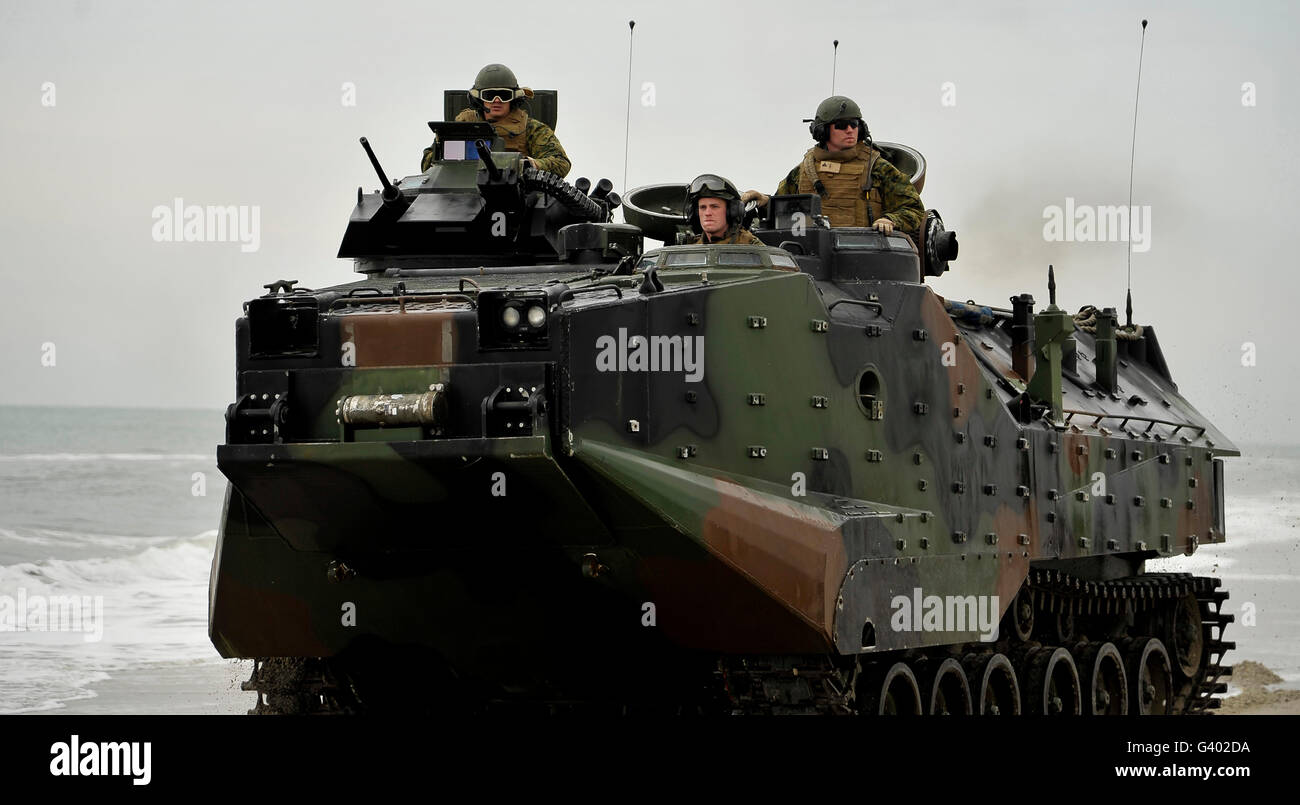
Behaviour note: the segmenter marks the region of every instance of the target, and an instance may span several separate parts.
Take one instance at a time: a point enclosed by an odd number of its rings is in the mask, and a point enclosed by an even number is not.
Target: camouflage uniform
[[[866,143],[859,143],[852,148],[838,152],[831,152],[820,146],[810,149],[800,164],[792,169],[778,187],[775,194],[818,193],[817,182],[822,184],[823,211],[834,227],[857,226],[870,226],[881,217],[890,220],[896,228],[916,237],[924,220],[925,210],[920,198],[908,177],[883,158],[879,152]]]
[[[496,134],[504,140],[507,150],[518,152],[532,159],[538,169],[563,177],[567,176],[571,168],[571,163],[560,142],[551,128],[543,123],[530,117],[525,110],[513,106],[505,117],[492,124]],[[485,118],[475,109],[465,109],[456,118],[456,122],[482,122]],[[432,146],[424,150],[421,166],[421,171],[427,171],[432,163],[434,151]]]
[[[711,245],[765,245],[746,228],[734,227],[721,239],[707,241]],[[705,235],[701,234],[690,240],[686,241],[686,245],[699,245],[705,243]]]

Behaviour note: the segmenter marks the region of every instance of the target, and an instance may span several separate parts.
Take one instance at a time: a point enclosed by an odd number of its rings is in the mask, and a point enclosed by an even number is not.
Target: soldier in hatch
[[[917,239],[925,215],[924,205],[908,177],[888,162],[874,146],[858,105],[846,96],[833,96],[822,101],[810,123],[810,132],[818,145],[808,150],[800,164],[791,170],[776,190],[776,194],[817,193],[822,197],[822,211],[834,227],[873,226],[887,235],[897,228]],[[743,193],[742,202],[756,201],[760,207],[767,206],[770,197],[754,189]]]
[[[689,218],[691,227],[697,236],[686,243],[694,244],[722,244],[763,245],[748,229],[743,228],[743,211],[739,193],[729,181],[717,175],[703,174],[692,181],[688,188],[686,206],[683,212]]]
[[[535,168],[563,177],[571,170],[571,163],[553,130],[543,123],[530,117],[524,107],[524,101],[534,95],[531,89],[519,87],[513,71],[501,64],[490,64],[480,70],[469,93],[471,107],[462,111],[456,118],[457,122],[487,122],[493,125],[496,134],[503,139],[508,150],[522,153]],[[421,171],[427,171],[433,160],[434,151],[432,147],[424,149]]]

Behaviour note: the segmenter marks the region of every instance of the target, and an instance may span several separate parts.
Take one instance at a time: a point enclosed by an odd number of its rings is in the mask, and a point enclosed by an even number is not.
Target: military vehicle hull
[[[594,700],[628,704],[672,698],[690,707],[771,707],[763,696],[727,697],[726,691],[778,682],[796,667],[821,685],[776,697],[789,709],[858,710],[883,697],[861,687],[901,661],[924,689],[924,668],[944,657],[1003,655],[1020,667],[1045,646],[1160,639],[1183,648],[1183,673],[1170,664],[1166,710],[1200,709],[1210,699],[1223,619],[1210,580],[1142,575],[1142,562],[1223,540],[1221,459],[1236,452],[1166,379],[1155,351],[1121,369],[1125,395],[1093,393],[1086,365],[1095,341],[1079,331],[1077,372],[1065,387],[1069,422],[1022,422],[1014,412],[1025,383],[1015,373],[1012,338],[998,322],[961,322],[927,286],[914,282],[820,279],[787,266],[743,265],[766,248],[678,247],[645,256],[665,288],[644,287],[643,275],[569,278],[570,297],[552,311],[544,347],[484,350],[484,320],[451,280],[405,280],[407,296],[425,299],[427,310],[395,300],[321,316],[317,358],[241,359],[240,394],[289,400],[279,442],[222,445],[217,460],[232,484],[213,573],[212,636],[223,656],[337,658],[331,690],[353,710],[362,706],[357,678],[383,678],[394,651],[443,669],[479,702]],[[433,426],[346,428],[335,412],[351,396],[417,394],[433,387],[446,407]],[[964,624],[921,618],[929,599],[955,602]],[[1035,596],[1028,628],[1012,604]],[[506,275],[499,283],[523,290],[535,277]],[[345,344],[352,344],[356,366],[337,366]],[[1160,416],[1145,416],[1135,397],[1159,407]],[[695,255],[707,265],[671,269]]]

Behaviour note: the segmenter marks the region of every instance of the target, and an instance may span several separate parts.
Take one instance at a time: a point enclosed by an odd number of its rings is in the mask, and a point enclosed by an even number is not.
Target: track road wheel
[[[955,658],[948,658],[939,663],[927,677],[929,695],[927,712],[931,715],[971,715],[973,711],[972,697],[966,674],[961,664]]]
[[[1013,665],[1003,653],[988,654],[969,654],[962,660],[971,686],[974,713],[981,715],[1021,715],[1021,699],[1019,682]]]
[[[1129,689],[1124,660],[1115,645],[1109,642],[1099,643],[1085,643],[1077,645],[1073,652],[1080,678],[1083,695],[1083,713],[1089,715],[1124,715],[1128,714],[1129,698],[1128,693]]]
[[[1185,678],[1193,678],[1200,672],[1204,647],[1204,629],[1199,603],[1193,593],[1189,593],[1177,601],[1166,620],[1164,632],[1164,641],[1175,669]]]
[[[1073,641],[1076,637],[1076,625],[1074,615],[1067,612],[1057,613],[1054,619],[1054,627],[1055,641],[1061,643],[1067,643]]]
[[[1039,640],[1045,643],[1067,645],[1075,641],[1075,619],[1071,613],[1061,611],[1055,612],[1040,610],[1035,614],[1033,622],[1036,634]]]
[[[905,662],[899,661],[890,666],[880,666],[870,671],[860,679],[858,690],[859,713],[865,715],[920,715],[924,713],[920,691],[915,675]]]
[[[1025,654],[1022,665],[1022,677],[1027,694],[1028,712],[1037,715],[1079,715],[1081,711],[1081,699],[1078,673],[1069,651],[1062,647],[1040,646],[1032,649]]]
[[[1152,637],[1140,637],[1125,641],[1124,652],[1130,685],[1130,697],[1132,704],[1132,712],[1137,715],[1164,715],[1172,713],[1173,701],[1173,681],[1169,655],[1160,639]]]
[[[1004,617],[1000,633],[1006,636],[1013,637],[1022,642],[1030,640],[1034,630],[1035,605],[1033,591],[1027,587],[1022,586]]]

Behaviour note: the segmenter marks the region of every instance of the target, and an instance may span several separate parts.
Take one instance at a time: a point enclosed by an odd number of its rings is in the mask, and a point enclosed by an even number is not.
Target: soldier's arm
[[[571,168],[571,163],[553,130],[544,124],[530,120],[527,142],[529,157],[538,169],[552,173],[562,178],[568,175]],[[537,125],[530,125],[533,121]]]
[[[884,217],[891,221],[898,229],[911,233],[919,229],[925,215],[924,207],[919,195],[905,174],[883,159],[879,159],[873,169],[874,178],[880,191],[885,209]]]
[[[797,165],[781,182],[774,194],[778,195],[795,193],[797,188],[799,167]],[[766,208],[771,198],[757,190],[746,190],[741,197],[742,203],[747,204],[754,202],[760,208]]]
[[[428,171],[433,161],[435,152],[434,145],[424,149],[421,164],[421,172],[425,172]]]
[[[775,191],[775,195],[783,195],[794,194],[798,192],[798,188],[799,172],[800,166],[796,165],[780,183]]]

